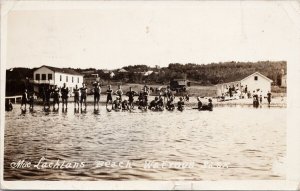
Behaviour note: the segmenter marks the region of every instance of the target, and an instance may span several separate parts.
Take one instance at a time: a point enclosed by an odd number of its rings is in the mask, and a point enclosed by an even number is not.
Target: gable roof
[[[246,79],[251,77],[255,75],[258,75],[262,77],[271,82],[272,82],[274,81],[270,79],[262,74],[258,72],[253,72],[255,73],[250,74],[252,73],[247,73],[243,75],[236,75],[231,78],[230,78],[225,81],[219,84],[223,84],[235,82],[239,82]]]
[[[124,73],[128,71],[123,68],[122,68],[117,71],[122,73],[123,72]]]
[[[273,82],[273,80],[272,80],[258,72],[256,72],[242,79],[241,81],[256,75],[258,75],[262,77],[271,82]]]
[[[79,73],[72,69],[66,68],[60,68],[49,66],[44,65],[40,67],[35,70],[42,68],[43,67],[45,67],[55,72],[68,74],[77,75],[83,76],[83,75]]]

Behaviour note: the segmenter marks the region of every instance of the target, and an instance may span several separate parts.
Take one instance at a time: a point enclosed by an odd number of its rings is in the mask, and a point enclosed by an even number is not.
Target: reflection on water
[[[71,105],[67,112],[60,110],[56,112],[44,112],[40,106],[35,107],[35,112],[29,112],[22,114],[20,110],[16,109],[11,112],[6,112],[5,120],[5,168],[4,179],[9,180],[211,180],[234,179],[285,179],[284,175],[279,175],[272,170],[272,164],[281,158],[285,158],[286,148],[286,108],[223,107],[217,107],[211,112],[188,109],[183,112],[176,111],[150,112],[152,111],[143,112],[136,110],[132,112],[107,112],[104,106],[95,114],[92,106],[88,106],[86,112],[75,112]],[[36,164],[42,156],[50,160],[83,161],[87,164],[83,168],[71,169],[37,169],[33,168],[15,169],[10,167],[11,162],[25,159]],[[183,169],[172,168],[144,169],[145,160],[194,162],[194,167]],[[94,161],[106,161],[104,160],[123,161],[132,161],[132,168],[113,168],[107,167],[97,168]],[[217,163],[229,163],[228,168],[202,168],[206,162]]]

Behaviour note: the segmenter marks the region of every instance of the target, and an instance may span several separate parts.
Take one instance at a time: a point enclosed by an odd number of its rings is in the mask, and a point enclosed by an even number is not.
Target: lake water
[[[188,108],[184,111],[142,112],[138,109],[131,112],[107,112],[105,106],[101,106],[99,114],[94,114],[92,105],[88,106],[86,113],[75,113],[71,103],[67,112],[43,112],[41,106],[35,106],[35,113],[28,112],[22,115],[18,105],[12,112],[5,112],[5,168],[4,176],[5,180],[215,180],[238,179],[284,179],[283,163],[286,152],[286,108],[272,108],[264,107],[260,108],[246,107],[215,107],[213,112],[192,110]],[[84,162],[84,168],[49,168],[37,169],[32,165],[37,163],[44,156],[47,161],[72,162]],[[191,168],[180,168],[176,167],[147,169],[144,165],[150,161],[162,162],[166,160],[167,164],[174,162],[192,164]],[[117,167],[106,167],[96,166],[103,161],[113,161],[122,162],[130,161],[131,168]],[[31,162],[32,166],[21,168],[11,168],[12,163],[22,160]]]

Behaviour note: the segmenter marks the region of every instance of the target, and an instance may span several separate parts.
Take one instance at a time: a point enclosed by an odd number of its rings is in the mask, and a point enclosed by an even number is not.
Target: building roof
[[[229,79],[222,83],[219,84],[223,84],[236,82],[239,82],[248,78],[255,75],[258,75],[262,77],[271,82],[272,82],[274,81],[270,79],[262,74],[258,72],[255,72],[251,74],[247,74],[239,76],[235,75],[234,77]]]
[[[122,73],[123,72],[124,73],[128,71],[123,68],[122,68],[117,71]]]
[[[150,75],[154,72],[150,70],[150,71],[145,72],[144,75],[145,76],[146,76]]]
[[[241,81],[246,79],[252,76],[257,75],[261,76],[262,77],[271,82],[273,82],[273,80],[272,80],[258,72],[256,72],[252,74],[247,76],[240,80]]]
[[[49,66],[44,65],[39,68],[45,67],[55,72],[62,73],[70,74],[75,75],[79,75],[83,76],[83,74],[81,74],[72,69],[66,68],[60,68]],[[36,70],[39,69],[38,67]]]

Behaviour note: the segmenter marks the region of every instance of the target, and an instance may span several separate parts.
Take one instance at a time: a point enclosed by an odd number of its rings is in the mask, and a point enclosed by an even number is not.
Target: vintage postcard
[[[39,189],[43,190],[74,189],[78,190],[97,189],[170,189],[175,190],[180,189],[299,190],[300,174],[299,86],[300,82],[300,1],[1,1],[1,189]]]

